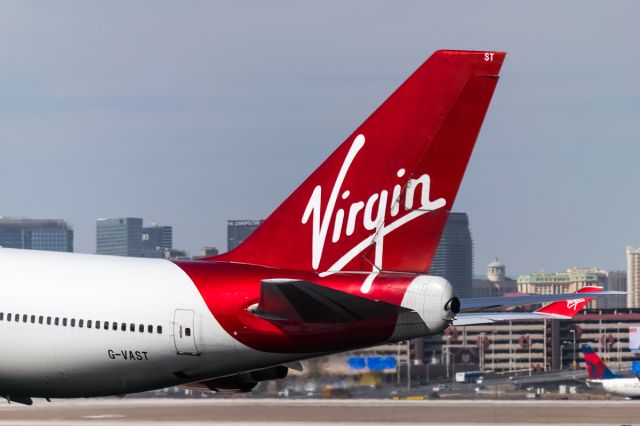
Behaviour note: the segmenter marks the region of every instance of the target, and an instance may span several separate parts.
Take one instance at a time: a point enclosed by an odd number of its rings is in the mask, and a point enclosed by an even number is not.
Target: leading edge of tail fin
[[[582,346],[581,351],[583,353],[589,377],[589,379],[593,380],[610,379],[623,377],[612,372],[601,359],[591,346],[586,344]]]
[[[232,251],[209,259],[261,265],[280,268],[326,272],[349,271],[396,271],[425,273],[429,268],[496,85],[505,52],[436,51],[282,203],[246,241]]]

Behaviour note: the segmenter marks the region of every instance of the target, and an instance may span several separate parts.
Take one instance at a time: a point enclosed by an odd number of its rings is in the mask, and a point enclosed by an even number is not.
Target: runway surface
[[[341,425],[357,426],[367,424],[386,425],[409,424],[555,424],[559,425],[586,424],[640,424],[640,401],[549,401],[437,400],[415,401],[371,400],[272,400],[238,399],[229,400],[215,399],[96,399],[92,400],[55,400],[50,403],[37,399],[32,407],[15,404],[0,404],[0,425],[7,425],[149,425],[156,424],[203,425],[250,425],[265,426],[295,423],[300,426]]]

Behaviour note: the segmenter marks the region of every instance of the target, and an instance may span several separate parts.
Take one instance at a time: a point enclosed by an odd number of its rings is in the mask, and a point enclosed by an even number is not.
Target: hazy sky
[[[174,226],[174,245],[195,252],[202,245],[226,246],[226,219],[265,217],[433,51],[442,48],[508,51],[502,75],[454,209],[469,213],[475,245],[475,270],[481,272],[494,255],[500,256],[512,274],[541,269],[556,271],[577,265],[625,269],[625,245],[640,245],[640,204],[638,177],[640,170],[640,56],[637,2],[532,2],[528,8],[521,2],[300,1],[238,2],[188,1],[30,2],[0,2],[0,113],[2,201],[0,215],[66,219],[74,226],[76,251],[95,252],[95,219],[99,217],[134,216]]]

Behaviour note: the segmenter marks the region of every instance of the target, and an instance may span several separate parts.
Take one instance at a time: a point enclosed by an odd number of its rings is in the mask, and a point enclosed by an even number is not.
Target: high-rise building
[[[627,292],[627,273],[624,271],[604,271],[607,277],[607,283],[606,290],[611,291],[618,291]],[[617,295],[615,296],[610,296],[602,298],[597,301],[597,307],[605,309],[620,308],[627,308],[627,295]]]
[[[107,219],[98,219],[96,225],[97,232],[96,247],[96,253],[99,254],[140,257],[143,256],[142,241],[142,234],[143,222],[141,218],[109,218]]]
[[[142,240],[142,251],[144,257],[156,257],[160,258],[165,257],[165,252],[172,250],[172,226],[161,226],[156,224],[152,224],[149,226],[143,227],[141,236]]]
[[[232,250],[243,242],[253,231],[259,227],[259,226],[265,220],[228,220],[228,226],[227,249]]]
[[[41,220],[35,219],[20,218],[0,217],[0,246],[10,248],[14,248],[55,251],[68,252],[73,252],[73,245],[74,231],[64,220],[50,219],[45,219]]]
[[[629,308],[636,308],[640,307],[640,248],[626,247],[627,267],[627,304]]]
[[[452,285],[455,293],[459,298],[470,298],[472,294],[473,250],[473,243],[467,213],[450,213],[429,271],[429,274],[443,277],[449,281]]]

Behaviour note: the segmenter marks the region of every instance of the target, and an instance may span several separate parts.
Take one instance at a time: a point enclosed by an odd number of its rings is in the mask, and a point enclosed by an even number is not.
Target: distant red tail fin
[[[585,363],[590,380],[596,380],[620,378],[621,376],[612,372],[601,359],[595,351],[594,352],[590,345],[584,345],[582,346],[581,350],[584,356]]]
[[[428,270],[449,212],[454,200],[497,82],[497,76],[506,54],[497,52],[437,51],[422,65],[242,244],[234,250],[214,259],[292,269],[324,271],[393,271],[424,272]]]
[[[536,312],[542,313],[562,315],[568,318],[572,318],[586,306],[592,299],[590,298],[585,298],[581,299],[576,299],[554,302],[537,310]],[[580,289],[575,293],[581,293],[598,292],[602,291],[602,287],[592,286],[588,286]]]

